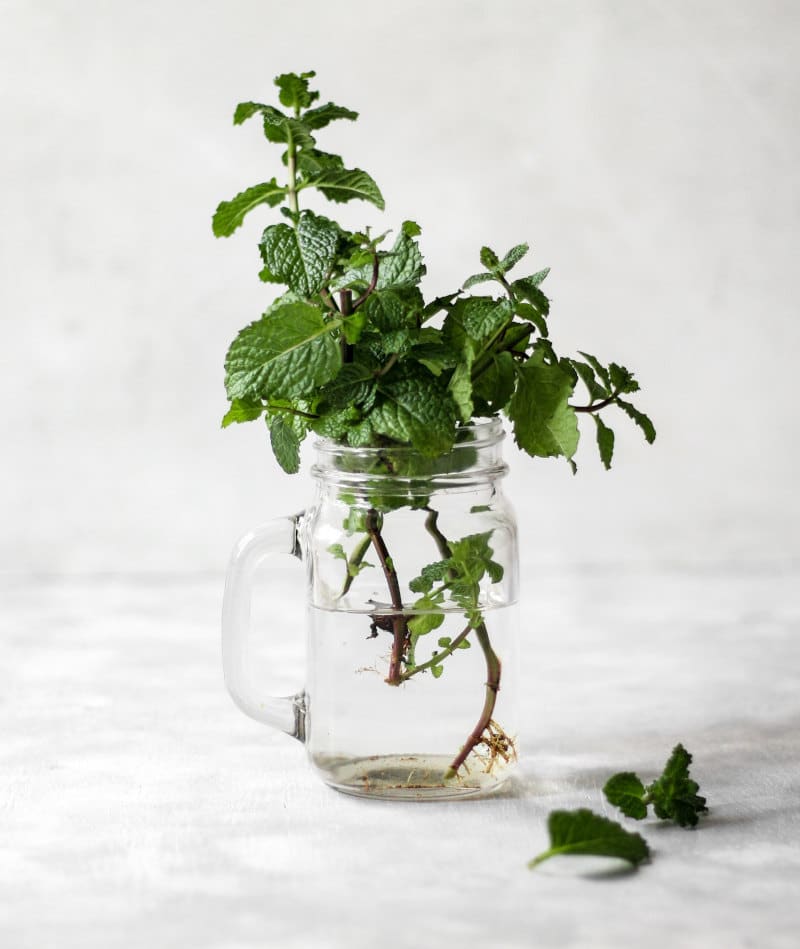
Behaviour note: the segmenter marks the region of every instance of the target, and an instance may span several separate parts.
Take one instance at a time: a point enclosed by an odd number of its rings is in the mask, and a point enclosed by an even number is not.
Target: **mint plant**
[[[419,284],[427,271],[419,245],[420,226],[404,220],[389,246],[389,232],[350,231],[333,220],[300,205],[310,189],[336,204],[360,199],[384,209],[382,192],[368,173],[319,148],[316,137],[333,121],[355,121],[358,113],[330,102],[319,104],[319,93],[310,88],[313,71],[276,77],[280,107],[256,102],[240,102],[234,113],[235,126],[257,117],[267,140],[281,148],[282,175],[250,187],[218,206],[212,224],[216,237],[230,237],[249,213],[265,205],[284,219],[266,226],[259,242],[261,280],[284,288],[259,318],[238,332],[225,359],[225,383],[229,404],[222,426],[265,418],[274,455],[286,473],[299,471],[301,441],[312,432],[345,446],[379,448],[372,463],[374,473],[424,478],[454,446],[459,428],[479,418],[506,416],[520,448],[532,457],[564,457],[575,472],[574,456],[579,442],[579,417],[592,417],[602,464],[611,467],[615,434],[604,419],[615,409],[638,425],[649,443],[656,437],[652,422],[628,400],[640,388],[632,373],[618,363],[605,364],[586,352],[569,358],[557,355],[549,335],[550,302],[541,287],[549,270],[517,276],[529,245],[520,242],[502,256],[486,246],[479,251],[481,269],[450,294],[426,301]],[[503,568],[492,559],[491,534],[473,534],[450,541],[438,527],[438,515],[423,490],[390,499],[376,496],[366,514],[354,504],[346,527],[360,537],[350,556],[340,547],[330,553],[343,562],[342,596],[369,562],[364,559],[371,549],[387,585],[393,613],[371,616],[371,633],[390,632],[393,641],[386,682],[396,687],[427,671],[438,678],[457,651],[478,642],[487,663],[486,696],[478,722],[453,760],[449,774],[455,776],[473,749],[485,744],[491,762],[514,755],[513,742],[492,718],[501,675],[501,662],[492,649],[479,596],[483,577],[499,583]],[[439,553],[409,584],[418,597],[412,608],[402,602],[400,581],[382,533],[383,517],[402,505],[426,511],[425,526]],[[444,601],[456,603],[467,623],[459,636],[438,638],[438,649],[421,662],[416,658],[419,640],[442,625]],[[573,401],[578,385],[586,394]]]

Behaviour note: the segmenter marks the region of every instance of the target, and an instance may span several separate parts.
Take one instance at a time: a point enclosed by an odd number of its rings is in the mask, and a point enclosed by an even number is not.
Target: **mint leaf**
[[[511,248],[511,249],[499,263],[499,268],[504,274],[512,269],[520,260],[524,258],[529,251],[529,245],[526,243],[522,243]]]
[[[568,361],[576,371],[586,387],[588,391],[591,401],[602,400],[610,394],[607,389],[600,385],[597,381],[593,368],[588,364],[573,358]]]
[[[540,290],[534,278],[522,278],[515,281],[511,284],[513,291],[533,306],[542,316],[546,317],[549,313],[549,300],[545,294]]]
[[[408,622],[408,629],[416,638],[427,634],[441,626],[445,619],[445,615],[437,605],[424,596],[415,602],[414,609],[427,611],[413,616]]]
[[[514,360],[510,352],[502,352],[493,355],[486,366],[481,368],[480,373],[474,381],[473,388],[475,396],[485,402],[487,410],[492,414],[500,412],[506,405],[514,392],[515,382],[515,367]]]
[[[467,423],[471,420],[473,413],[472,356],[471,352],[466,352],[462,360],[457,363],[448,385],[448,390],[458,410],[459,417],[462,422]]]
[[[631,404],[618,398],[616,403],[637,425],[642,431],[647,442],[652,444],[656,437],[656,431],[654,426],[648,416],[638,410]]]
[[[230,201],[220,203],[212,219],[212,229],[215,236],[230,236],[241,225],[246,214],[254,208],[262,204],[266,204],[273,207],[281,203],[286,194],[286,188],[278,185],[274,177],[268,182],[251,187],[238,194]]]
[[[286,224],[271,225],[264,231],[260,244],[261,255],[271,279],[286,283],[290,289],[305,297],[311,296],[322,287],[334,260],[340,231],[335,223],[310,211],[303,211],[300,216],[296,229]]]
[[[316,76],[315,71],[308,71],[300,74],[289,73],[281,75],[275,78],[274,83],[279,89],[279,99],[284,106],[294,108],[298,110],[307,108],[319,97],[319,93],[310,91],[308,80]]]
[[[480,251],[480,263],[489,270],[492,270],[499,267],[500,262],[496,253],[487,246],[483,246]]]
[[[354,121],[358,118],[358,113],[330,102],[326,104],[310,109],[303,114],[302,120],[306,126],[314,130],[322,128],[326,126],[333,121],[343,119]]]
[[[573,811],[554,811],[548,817],[548,829],[551,847],[529,862],[528,867],[532,869],[551,857],[559,855],[593,855],[619,858],[635,866],[650,857],[648,845],[639,834],[628,832],[617,823],[581,807]]]
[[[653,805],[656,814],[659,818],[673,820],[682,827],[698,825],[699,815],[707,811],[706,798],[698,795],[699,785],[690,777],[689,766],[692,761],[692,755],[679,743],[674,748],[661,776],[647,787],[647,798]]]
[[[290,118],[274,107],[269,105],[253,102],[243,102],[238,104],[235,110],[233,121],[235,125],[239,125],[256,114],[269,115],[272,123],[278,126]]]
[[[635,773],[629,772],[621,772],[611,777],[604,786],[603,792],[609,803],[619,808],[627,816],[639,820],[644,819],[647,815],[647,805],[644,800],[646,792],[643,783]]]
[[[402,231],[398,236],[391,251],[381,257],[381,261],[377,289],[402,289],[416,286],[426,271],[418,245],[415,240]]]
[[[595,371],[605,386],[607,390],[611,390],[612,386],[609,371],[592,355],[580,350],[580,355],[582,355]]]
[[[400,442],[412,444],[423,455],[431,457],[446,453],[452,448],[455,435],[455,406],[447,393],[430,373],[422,367],[415,369],[408,367],[389,374],[378,380],[380,399],[369,416],[369,421],[374,431]]]
[[[264,410],[264,407],[260,400],[240,399],[234,398],[231,403],[229,410],[222,419],[221,427],[225,428],[234,423],[241,423],[254,420],[260,417]]]
[[[463,326],[468,335],[477,341],[482,342],[497,333],[513,316],[511,303],[508,299],[496,300],[490,297],[482,297],[476,296],[457,301],[453,312],[458,312]]]
[[[573,378],[559,364],[545,365],[538,355],[528,360],[523,366],[519,367],[517,385],[508,407],[508,414],[513,424],[515,440],[522,449],[532,456],[549,457],[563,455],[569,459],[573,456],[577,447],[579,434],[575,412],[567,403],[573,389]]]
[[[528,303],[522,302],[516,302],[515,309],[516,314],[534,325],[541,337],[546,338],[549,336],[549,332],[547,322],[538,309]]]
[[[423,231],[417,222],[410,220],[406,220],[401,224],[402,233],[410,238],[414,238],[420,236]]]
[[[309,184],[315,187],[329,200],[342,203],[355,199],[367,200],[382,210],[386,207],[383,197],[377,185],[370,175],[364,171],[357,169],[334,169],[323,171],[321,175],[311,180]]]
[[[251,324],[241,331],[230,347],[225,361],[226,375],[225,383],[229,399],[255,399],[272,396],[291,399],[304,397],[333,378],[341,365],[341,351],[330,333],[339,325],[338,320],[326,323],[317,308],[303,303],[289,303],[274,311],[269,317]]]
[[[333,380],[324,387],[321,394],[326,406],[336,409],[345,408],[349,406],[362,406],[368,411],[374,403],[376,392],[376,371],[378,367],[375,360],[367,360],[345,364]]]
[[[475,274],[469,277],[463,282],[462,287],[465,290],[469,289],[474,286],[480,283],[496,280],[496,276],[491,273],[484,272],[482,273]]]
[[[597,433],[597,443],[601,460],[606,470],[610,469],[613,455],[614,445],[614,434],[613,430],[606,426],[598,414],[593,414],[593,418],[596,425]]]
[[[279,415],[270,421],[270,441],[275,456],[283,470],[290,474],[296,473],[300,468],[299,439],[292,427]]]

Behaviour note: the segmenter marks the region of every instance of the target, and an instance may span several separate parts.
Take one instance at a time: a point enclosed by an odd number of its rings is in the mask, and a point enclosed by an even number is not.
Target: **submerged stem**
[[[382,567],[389,591],[393,613],[391,618],[393,635],[393,642],[388,675],[385,681],[391,685],[399,685],[402,681],[402,664],[408,640],[408,630],[406,618],[403,611],[402,599],[398,577],[381,532],[381,519],[377,510],[371,507],[365,517],[365,529],[375,550]]]

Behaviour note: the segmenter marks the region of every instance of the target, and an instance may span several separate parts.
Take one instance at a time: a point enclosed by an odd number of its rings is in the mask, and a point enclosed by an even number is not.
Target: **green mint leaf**
[[[355,199],[365,200],[370,202],[382,210],[385,208],[385,202],[378,186],[369,174],[362,170],[357,169],[333,169],[324,171],[317,177],[311,180],[309,184],[315,187],[329,200],[342,203]]]
[[[561,855],[593,855],[619,858],[635,866],[650,857],[648,845],[639,834],[628,832],[616,822],[582,808],[574,811],[554,811],[548,817],[548,829],[550,840],[550,848],[531,860],[527,866],[532,869],[551,857]]]
[[[333,380],[323,388],[321,395],[325,405],[335,409],[341,409],[350,406],[361,406],[368,412],[374,403],[376,392],[376,372],[378,368],[377,361],[367,355],[356,362],[345,364]]]
[[[529,251],[529,245],[526,243],[522,243],[511,248],[511,249],[499,263],[499,268],[504,274],[513,268],[520,260],[524,258]]]
[[[601,460],[606,470],[610,470],[614,447],[614,434],[613,430],[606,426],[598,414],[592,414],[596,427],[597,443]]]
[[[480,373],[473,383],[474,394],[485,403],[488,410],[491,414],[495,414],[504,409],[513,393],[515,385],[515,366],[514,359],[509,351],[493,354],[487,365],[481,368]]]
[[[318,419],[314,420],[312,426],[314,431],[326,438],[334,440],[341,440],[347,437],[352,427],[360,422],[361,414],[359,410],[351,405],[344,408],[322,413]]]
[[[302,398],[328,382],[335,376],[341,365],[341,350],[330,334],[339,325],[338,320],[326,323],[321,312],[315,307],[301,303],[288,303],[276,310],[267,318],[251,324],[241,331],[230,347],[225,361],[226,375],[225,383],[229,399],[254,399],[273,396],[280,398]]]
[[[423,365],[437,377],[445,370],[454,368],[458,363],[458,354],[453,349],[443,342],[423,342],[416,343],[411,351],[411,357]]]
[[[627,402],[617,398],[616,403],[635,423],[640,428],[644,435],[647,442],[651,445],[656,437],[656,431],[653,424],[647,415],[637,410],[634,406]]]
[[[467,334],[473,339],[479,342],[483,342],[497,333],[513,316],[511,302],[507,299],[496,300],[490,297],[483,297],[475,296],[458,301],[452,312],[458,312],[463,326]]]
[[[602,381],[607,390],[609,391],[613,388],[608,370],[592,355],[582,351],[580,351],[580,355],[582,355],[596,372],[598,376]]]
[[[598,383],[593,369],[589,364],[573,358],[568,361],[576,371],[586,387],[588,391],[591,401],[599,401],[604,399],[610,394],[609,391]]]
[[[517,302],[515,308],[516,314],[531,323],[538,331],[541,337],[548,338],[549,332],[546,320],[539,311],[535,307],[528,303],[522,302]]]
[[[327,549],[330,554],[335,558],[347,561],[347,556],[342,545],[338,543],[335,543],[330,545]]]
[[[462,285],[462,289],[467,290],[476,285],[485,282],[497,280],[494,274],[485,272],[472,275],[465,280]]]
[[[621,393],[632,393],[638,391],[639,387],[631,372],[624,367],[612,362],[609,365],[609,373],[611,381],[611,385],[614,390]]]
[[[473,357],[471,352],[467,352],[462,360],[456,366],[448,384],[448,390],[458,410],[459,417],[462,422],[467,423],[471,421],[473,413],[473,398],[472,367]]]
[[[547,267],[530,276],[525,279],[526,284],[533,287],[539,287],[540,285],[548,275],[550,271],[550,267]]]
[[[302,120],[285,116],[277,110],[263,111],[263,132],[268,141],[275,143],[291,143],[298,149],[314,150],[316,141],[310,130]],[[286,161],[286,156],[284,156],[284,164]]]
[[[296,473],[300,466],[300,457],[299,450],[300,442],[298,436],[292,428],[282,417],[278,416],[270,420],[270,436],[271,446],[275,456],[283,470],[290,474]]]
[[[424,611],[412,617],[408,622],[408,630],[416,637],[423,636],[440,627],[445,619],[445,615],[435,602],[426,597],[422,597],[415,602],[414,609]]]
[[[666,764],[662,776],[646,788],[648,798],[652,803],[658,818],[672,820],[683,827],[690,826],[694,827],[698,823],[699,815],[707,811],[706,798],[698,795],[699,785],[690,777],[689,766],[692,761],[692,755],[679,743],[673,750]]]
[[[434,665],[429,668],[434,678],[438,679],[442,674],[445,668],[441,665]]]
[[[277,126],[286,121],[289,117],[276,108],[272,106],[254,102],[243,102],[238,104],[235,110],[233,121],[235,125],[239,125],[256,114],[269,115],[273,124]]]
[[[225,428],[234,423],[241,423],[254,420],[260,417],[264,410],[264,407],[260,400],[243,399],[233,398],[229,409],[222,420],[221,427]]]
[[[304,148],[296,154],[296,163],[298,172],[310,179],[319,176],[323,171],[343,169],[343,161],[339,156],[324,152],[314,148]]]
[[[453,446],[455,435],[455,407],[449,395],[431,374],[421,366],[415,368],[401,367],[378,380],[380,399],[368,418],[374,431],[400,442],[412,444],[422,455],[432,457],[448,452]]]
[[[287,189],[278,185],[274,177],[268,182],[251,187],[238,194],[230,201],[223,202],[219,204],[212,220],[212,228],[215,236],[230,236],[241,225],[246,214],[254,208],[264,204],[273,207],[281,203],[285,196]]]
[[[480,251],[480,263],[488,270],[499,269],[500,262],[496,253],[487,246],[483,246]]]
[[[281,75],[275,78],[274,83],[278,88],[280,102],[285,106],[298,110],[308,108],[319,96],[318,92],[309,91],[309,80],[315,77],[315,71],[308,71],[300,74],[289,73]]]
[[[513,424],[515,440],[522,449],[532,456],[550,457],[562,455],[571,459],[577,447],[579,435],[576,415],[568,403],[574,384],[571,375],[559,364],[545,365],[537,354],[519,368],[516,390],[509,403],[508,414]]]
[[[307,127],[316,130],[325,127],[332,121],[344,119],[354,121],[358,118],[358,113],[349,109],[336,105],[331,102],[326,103],[326,104],[310,109],[303,114],[302,120]]]
[[[549,313],[549,300],[534,281],[530,278],[522,278],[515,281],[511,284],[513,292],[521,298],[529,303],[545,318]]]
[[[611,777],[604,786],[603,792],[609,803],[619,808],[627,816],[639,820],[644,819],[647,815],[647,805],[644,799],[646,793],[643,783],[635,773],[629,772],[621,772]]]
[[[340,231],[335,223],[310,211],[302,211],[296,229],[286,224],[272,225],[264,231],[260,244],[261,254],[268,272],[275,280],[286,283],[290,289],[305,297],[309,297],[318,291],[323,285],[335,258]]]
[[[373,444],[375,435],[368,418],[363,420],[349,428],[347,432],[347,440],[349,445],[354,448],[367,447]]]
[[[381,259],[377,289],[401,289],[415,287],[420,281],[426,270],[417,242],[412,237],[402,232],[398,236],[392,249],[386,256]]]
[[[403,234],[410,238],[414,238],[420,236],[422,232],[421,228],[415,221],[407,220],[402,223],[401,228]]]

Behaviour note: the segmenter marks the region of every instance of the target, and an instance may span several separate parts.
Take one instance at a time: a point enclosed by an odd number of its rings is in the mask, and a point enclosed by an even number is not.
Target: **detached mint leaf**
[[[286,188],[278,185],[274,177],[268,182],[251,187],[238,194],[230,201],[220,203],[212,219],[212,228],[215,236],[230,236],[241,225],[246,214],[254,208],[263,204],[273,207],[281,203],[286,194]]]
[[[604,786],[603,792],[609,803],[617,807],[627,816],[639,820],[644,819],[647,815],[647,805],[645,801],[645,788],[639,777],[634,772],[621,772],[611,777]]]
[[[551,857],[559,855],[593,855],[619,858],[635,866],[649,857],[649,846],[639,834],[628,832],[617,823],[586,809],[581,808],[573,811],[554,811],[548,817],[548,828],[551,847],[529,862],[528,867],[532,869]]]
[[[275,456],[283,470],[290,474],[296,473],[300,466],[300,457],[299,450],[300,442],[297,435],[290,425],[286,423],[283,417],[279,416],[272,419],[270,423],[270,441]]]
[[[559,364],[545,365],[538,354],[519,367],[516,390],[509,403],[508,414],[513,424],[515,439],[520,447],[532,456],[550,457],[562,455],[569,459],[574,455],[579,439],[577,420],[574,410],[567,404],[573,389],[573,378]]]
[[[369,174],[358,168],[350,170],[344,169],[323,171],[321,175],[311,180],[309,184],[315,187],[329,200],[342,203],[355,199],[367,200],[382,210],[385,208],[385,202],[378,186]]]
[[[614,431],[605,425],[601,418],[597,414],[593,414],[593,418],[596,425],[597,433],[597,444],[601,460],[606,470],[610,470],[614,447]]]
[[[632,404],[617,398],[616,403],[635,423],[640,428],[644,435],[647,442],[651,445],[656,437],[656,431],[654,426],[648,416],[637,410]]]
[[[305,297],[311,296],[321,288],[335,259],[340,230],[335,223],[310,211],[302,211],[296,229],[284,223],[270,226],[264,231],[260,244],[261,255],[267,270],[273,279],[287,284],[290,289]]]
[[[692,756],[681,743],[675,746],[660,778],[647,787],[647,797],[653,804],[656,815],[660,818],[673,820],[682,827],[697,826],[699,815],[707,811],[706,798],[698,794],[699,786],[689,775],[689,766],[692,761]]]
[[[449,395],[429,372],[420,366],[416,368],[407,367],[391,372],[377,381],[380,399],[369,416],[370,424],[375,431],[397,441],[412,444],[422,455],[433,457],[448,452],[453,446],[455,434],[455,407]]]
[[[318,308],[302,303],[289,303],[276,310],[267,318],[251,324],[241,331],[230,347],[225,361],[226,375],[225,383],[229,399],[254,399],[273,396],[280,398],[301,398],[333,379],[341,364],[341,351],[330,333],[339,325],[337,321],[326,323]]]
[[[260,417],[264,410],[263,404],[258,400],[242,399],[234,398],[231,403],[229,410],[222,419],[221,427],[225,428],[234,423],[241,423],[254,420]]]

